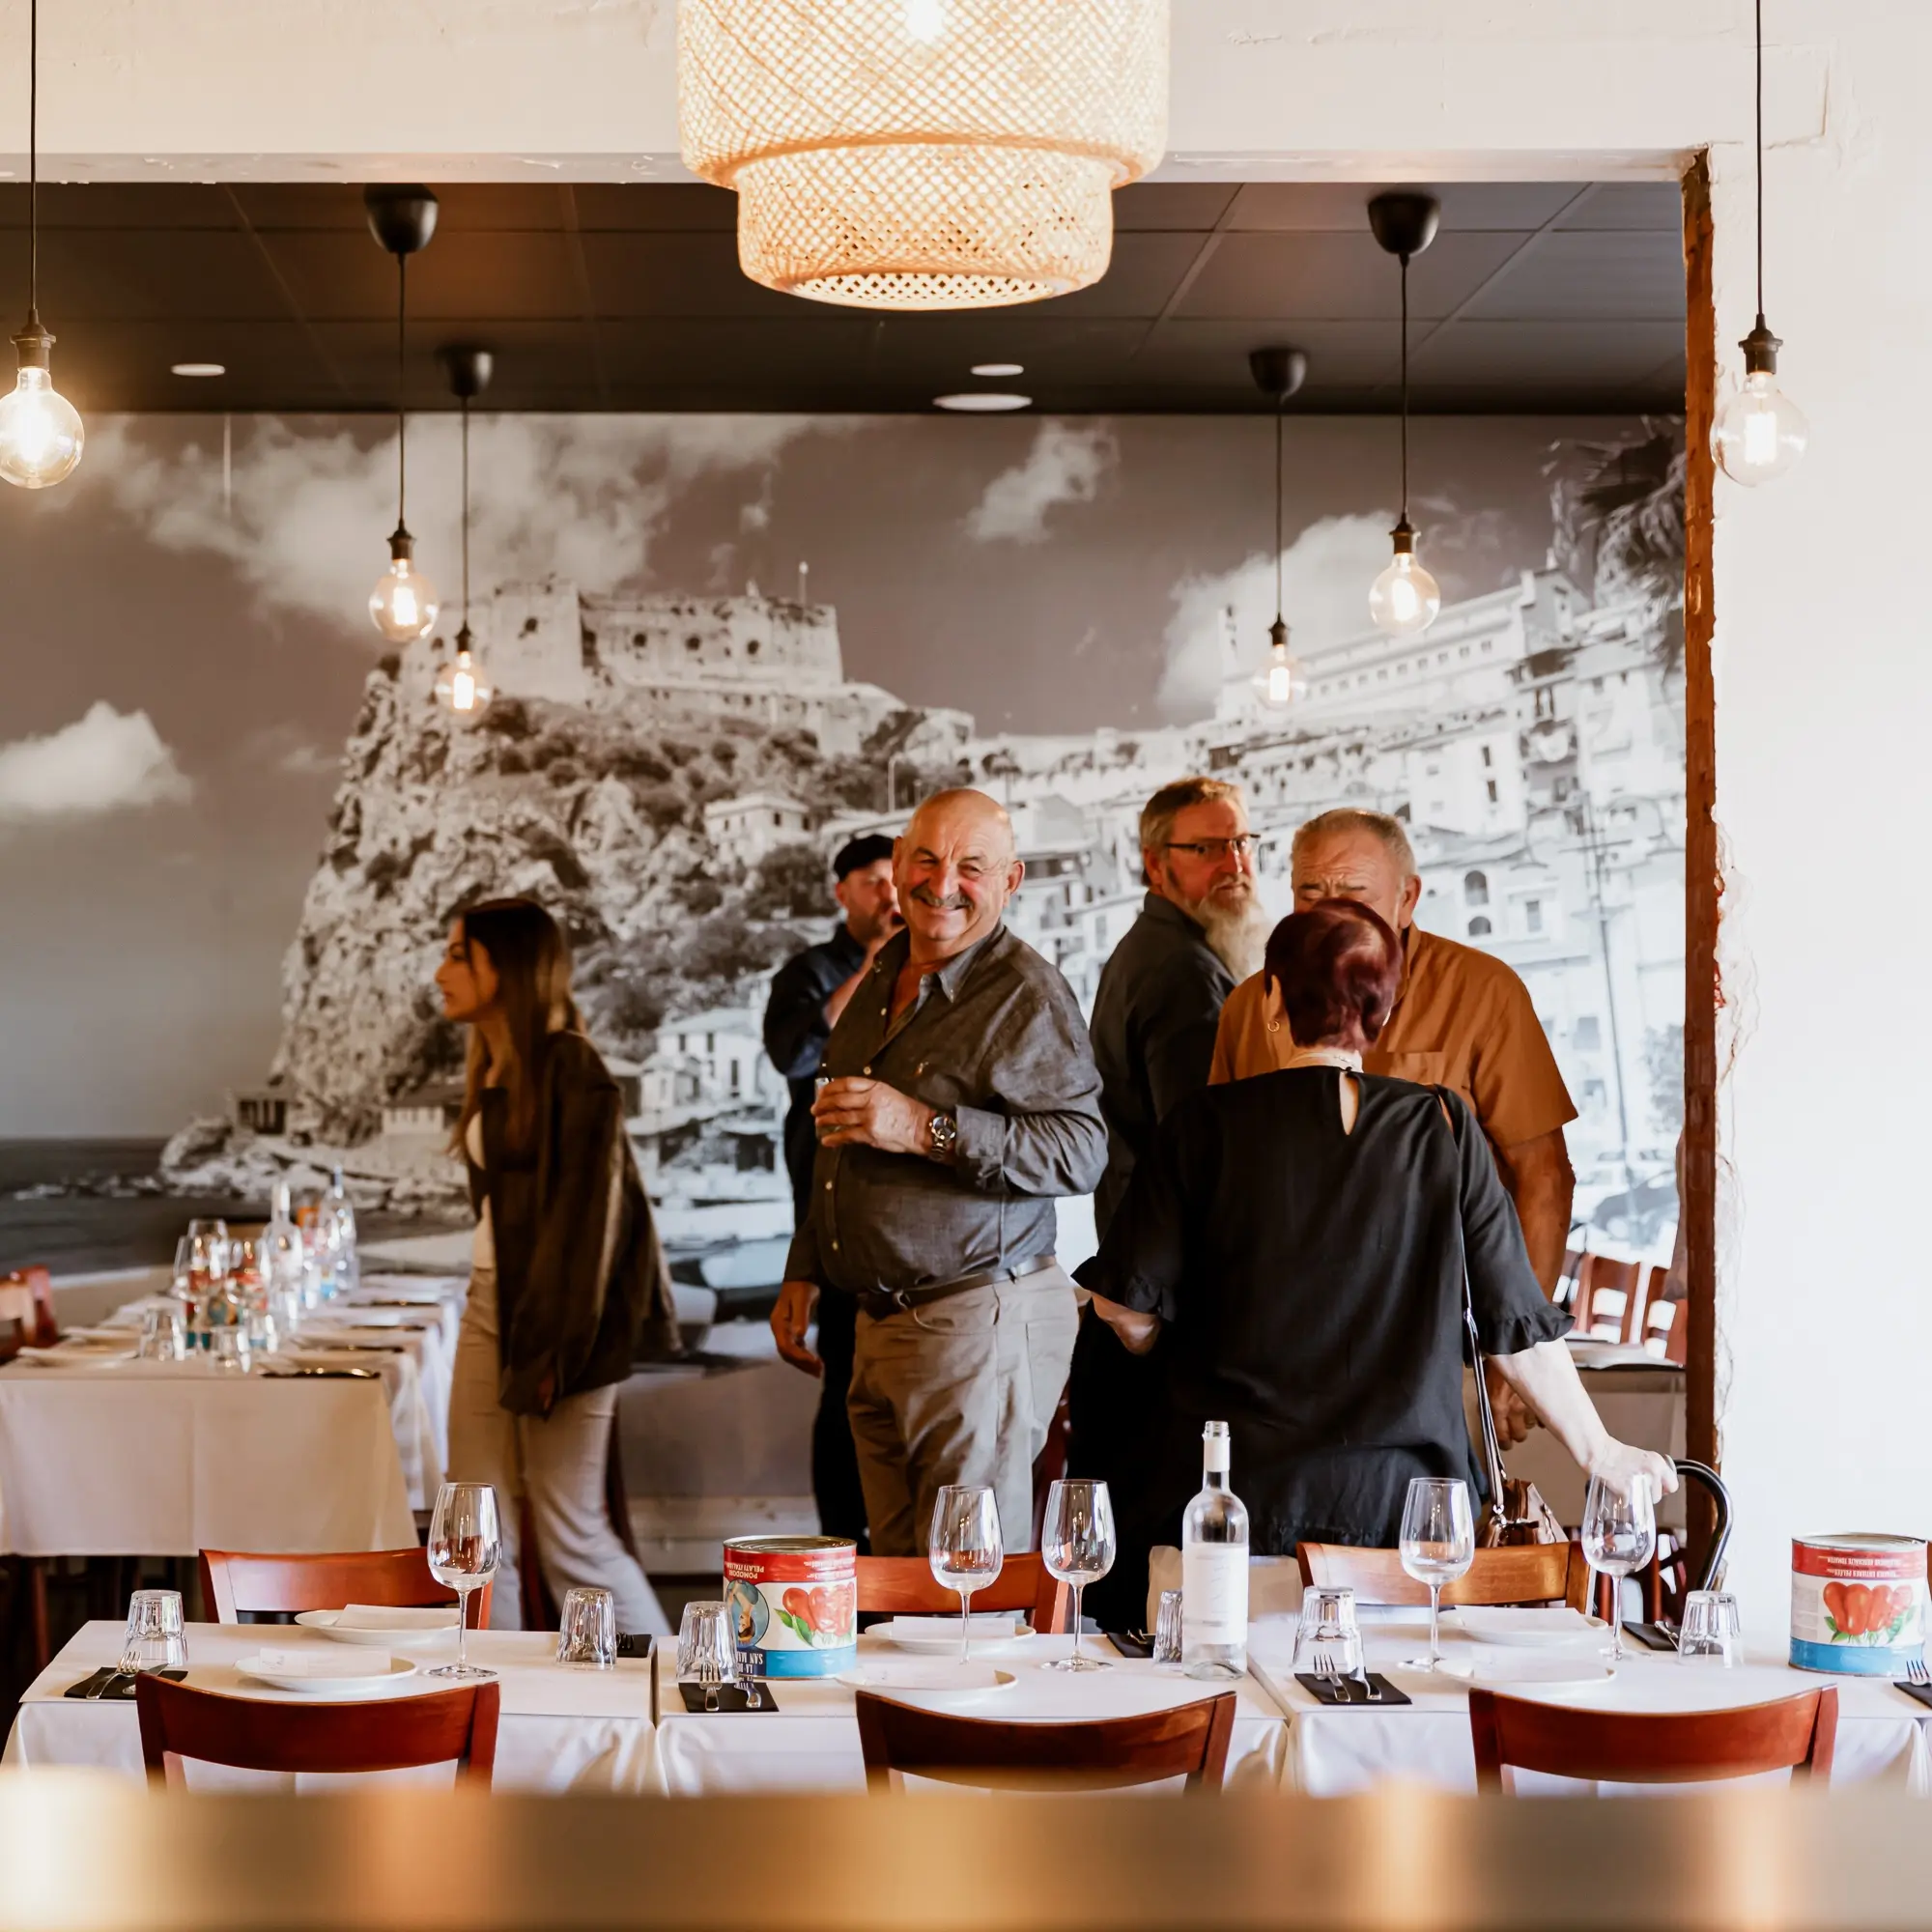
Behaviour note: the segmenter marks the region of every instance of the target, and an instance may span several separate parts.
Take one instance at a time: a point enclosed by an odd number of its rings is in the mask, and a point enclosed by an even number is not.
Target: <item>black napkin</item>
[[[1151,1659],[1153,1652],[1153,1636],[1148,1632],[1106,1632],[1106,1637],[1122,1656],[1138,1659]]]
[[[1932,1707],[1932,1685],[1923,1685],[1905,1680],[1895,1680],[1895,1688],[1923,1704]]]
[[[1321,1703],[1331,1706],[1352,1705],[1368,1708],[1381,1708],[1411,1704],[1412,1700],[1379,1673],[1369,1673],[1368,1680],[1381,1694],[1371,1704],[1366,1685],[1358,1678],[1326,1678],[1308,1673],[1295,1673],[1295,1680]]]
[[[619,1634],[616,1638],[615,1653],[618,1658],[646,1659],[650,1657],[655,1640],[651,1635],[642,1634]]]
[[[102,1666],[78,1683],[69,1687],[63,1694],[70,1698],[102,1701],[133,1701],[136,1679],[133,1674],[121,1672],[117,1666]],[[164,1669],[152,1674],[172,1682],[183,1681],[188,1673],[184,1669]]]
[[[687,1712],[699,1715],[750,1712],[753,1716],[779,1708],[768,1683],[759,1683],[760,1705],[754,1708],[749,1704],[744,1687],[735,1684],[707,1687],[696,1683],[680,1681],[678,1687]],[[715,1690],[717,1705],[716,1713],[707,1713],[706,1702],[708,1690]]]

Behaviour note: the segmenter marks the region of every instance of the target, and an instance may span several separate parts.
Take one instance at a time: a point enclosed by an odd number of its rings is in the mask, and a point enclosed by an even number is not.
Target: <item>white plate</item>
[[[266,1664],[258,1655],[241,1660],[236,1666],[240,1674],[284,1690],[323,1697],[359,1694],[381,1690],[416,1672],[417,1665],[409,1660],[391,1657],[387,1671],[364,1676],[300,1676],[284,1674]]]
[[[993,1681],[967,1684],[949,1683],[942,1670],[907,1662],[897,1663],[879,1662],[838,1674],[836,1681],[848,1688],[895,1696],[971,1698],[1009,1689],[1017,1681],[1016,1673],[988,1665]]]
[[[452,1605],[449,1623],[441,1626],[408,1625],[384,1629],[337,1627],[339,1609],[322,1609],[296,1613],[294,1622],[341,1643],[361,1647],[390,1650],[430,1646],[453,1638],[456,1633],[455,1608]]]
[[[1607,1639],[1607,1625],[1570,1607],[1462,1606],[1443,1612],[1444,1626],[1483,1644],[1529,1647],[1556,1647],[1587,1641]]]
[[[1566,1652],[1525,1653],[1499,1648],[1481,1650],[1469,1658],[1445,1658],[1440,1671],[1465,1684],[1504,1690],[1547,1689],[1561,1687],[1585,1687],[1608,1682],[1613,1675],[1607,1660],[1592,1650],[1573,1649]]]
[[[908,1653],[957,1658],[960,1638],[956,1627],[949,1636],[922,1628],[902,1631],[895,1628],[899,1620],[894,1619],[870,1627],[865,1634],[867,1637],[881,1640]],[[971,1640],[971,1654],[975,1661],[989,1656],[1007,1656],[1027,1650],[1037,1642],[1036,1634],[1029,1630],[1006,1636],[974,1636]]]

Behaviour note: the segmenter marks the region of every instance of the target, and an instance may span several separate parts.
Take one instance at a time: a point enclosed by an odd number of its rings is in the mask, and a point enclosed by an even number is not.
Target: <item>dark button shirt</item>
[[[922,980],[916,1004],[889,1035],[892,988],[910,952],[904,931],[886,944],[831,1033],[821,1071],[832,1077],[870,1076],[957,1118],[956,1154],[948,1162],[857,1146],[816,1150],[810,1214],[793,1239],[785,1276],[847,1290],[910,1290],[1024,1264],[1055,1251],[1055,1197],[1088,1193],[1103,1171],[1106,1145],[1096,1070],[1077,1002],[1058,970],[1003,926]]]
[[[1286,1554],[1301,1538],[1393,1548],[1411,1476],[1467,1477],[1471,1460],[1462,1400],[1463,1266],[1483,1349],[1507,1355],[1565,1333],[1572,1323],[1546,1299],[1528,1263],[1519,1223],[1481,1131],[1460,1097],[1449,1095],[1453,1128],[1434,1089],[1365,1075],[1354,1131],[1342,1130],[1336,1068],[1304,1066],[1210,1088],[1180,1104],[1160,1128],[1097,1255],[1076,1272],[1097,1294],[1162,1317],[1172,1378],[1160,1507],[1173,1519],[1199,1483],[1199,1434],[1207,1418],[1228,1419],[1233,1438],[1232,1486],[1250,1507],[1256,1550]]]
[[[790,1102],[783,1128],[784,1160],[792,1184],[797,1221],[804,1220],[816,1140],[810,1117],[815,1079],[832,1028],[823,1011],[830,995],[858,970],[864,960],[864,948],[842,922],[827,941],[804,950],[779,970],[771,983],[763,1025],[764,1045],[776,1068],[788,1084]]]
[[[1106,961],[1094,999],[1091,1034],[1102,1086],[1101,1103],[1109,1137],[1107,1169],[1095,1192],[1095,1225],[1102,1236],[1124,1195],[1136,1161],[1151,1148],[1156,1126],[1179,1100],[1207,1086],[1221,1009],[1236,982],[1234,975],[1210,947],[1201,926],[1176,904],[1151,892],[1139,917]]]

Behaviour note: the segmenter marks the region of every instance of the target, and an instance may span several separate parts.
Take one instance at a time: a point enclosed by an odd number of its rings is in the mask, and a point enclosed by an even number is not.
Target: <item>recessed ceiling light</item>
[[[943,410],[965,412],[1000,412],[1021,410],[1032,406],[1033,399],[1029,396],[996,391],[980,391],[942,395],[934,398],[935,406]]]
[[[220,377],[226,374],[225,365],[217,362],[177,362],[171,366],[171,372],[179,377],[200,379]]]
[[[1015,362],[987,362],[971,366],[971,372],[975,377],[997,379],[1009,379],[1023,374],[1025,366]]]

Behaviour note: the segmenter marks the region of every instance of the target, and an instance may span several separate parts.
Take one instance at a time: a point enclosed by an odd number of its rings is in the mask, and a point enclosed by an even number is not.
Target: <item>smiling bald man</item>
[[[1076,999],[1057,969],[1004,926],[1004,912],[1024,874],[1008,813],[983,792],[954,789],[926,800],[895,846],[895,878],[905,929],[887,943],[837,1022],[824,1052],[810,1216],[796,1232],[772,1326],[781,1355],[813,1375],[823,1368],[805,1338],[820,1293],[852,1294],[859,1306],[848,1403],[874,1554],[922,1555],[939,1488],[982,1482],[995,1490],[1007,1549],[1031,1548],[1032,1470],[1066,1378],[1077,1321],[1074,1285],[1054,1258],[1055,1197],[1092,1192],[1108,1152],[1094,1060]]]

